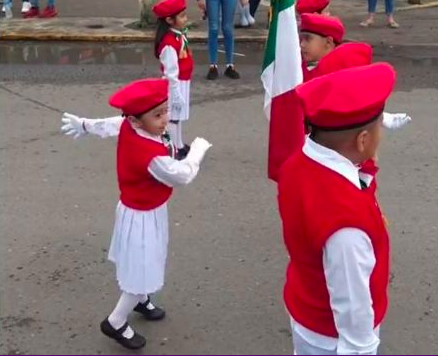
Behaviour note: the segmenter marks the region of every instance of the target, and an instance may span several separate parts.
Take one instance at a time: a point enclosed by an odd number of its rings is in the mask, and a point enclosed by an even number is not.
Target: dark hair
[[[155,52],[155,57],[159,59],[159,54],[158,50],[162,40],[165,35],[169,30],[170,26],[167,22],[165,18],[159,18],[157,23],[157,27],[155,39],[155,48],[154,46]],[[174,15],[170,17],[174,18]]]

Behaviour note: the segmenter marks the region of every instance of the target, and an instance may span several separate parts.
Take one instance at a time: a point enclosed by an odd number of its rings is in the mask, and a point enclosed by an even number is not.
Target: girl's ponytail
[[[158,58],[160,54],[158,53],[159,47],[163,38],[165,35],[169,30],[170,26],[166,21],[165,19],[161,18],[158,19],[158,24],[156,32],[155,41],[155,57]]]

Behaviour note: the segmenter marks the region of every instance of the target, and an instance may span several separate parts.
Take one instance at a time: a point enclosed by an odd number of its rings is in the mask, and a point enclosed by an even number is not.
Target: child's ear
[[[165,20],[168,25],[172,26],[174,23],[174,21],[172,17],[166,17]]]
[[[133,116],[129,115],[131,116],[127,116],[127,120],[130,122],[133,127],[138,128],[139,128],[139,123],[137,118]]]
[[[366,148],[367,148],[367,144],[369,137],[369,131],[367,130],[362,130],[356,137],[356,145],[358,152],[362,153],[365,152]]]
[[[328,36],[327,38],[326,36],[327,44],[330,48],[332,48],[336,47],[336,45],[332,37],[331,36]]]

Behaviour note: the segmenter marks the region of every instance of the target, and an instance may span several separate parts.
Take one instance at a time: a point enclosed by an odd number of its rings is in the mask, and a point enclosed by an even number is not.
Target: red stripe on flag
[[[269,138],[268,165],[268,177],[274,181],[278,181],[278,177],[281,166],[292,154],[298,151],[303,147],[305,134],[304,131],[304,118],[295,90],[292,90],[272,98],[271,107]]]

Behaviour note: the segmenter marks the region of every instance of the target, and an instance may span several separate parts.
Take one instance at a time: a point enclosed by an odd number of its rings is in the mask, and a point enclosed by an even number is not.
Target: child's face
[[[173,17],[167,18],[168,23],[174,28],[178,30],[182,30],[187,27],[188,19],[187,14],[185,10],[184,10]]]
[[[323,37],[319,35],[311,33],[305,32],[300,33],[300,43],[301,53],[304,61],[309,62],[318,61],[335,48],[334,42],[331,37]]]
[[[145,113],[139,118],[137,118],[130,116],[130,120],[135,127],[143,130],[153,135],[158,136],[162,135],[165,131],[168,123],[168,105],[167,101],[166,101],[147,113]]]

